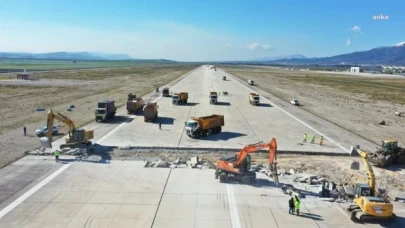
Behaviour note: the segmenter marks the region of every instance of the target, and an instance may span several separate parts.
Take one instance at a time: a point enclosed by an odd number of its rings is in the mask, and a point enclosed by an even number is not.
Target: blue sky
[[[0,51],[27,52],[78,51],[99,51],[128,54],[136,58],[162,58],[193,61],[222,60],[242,60],[294,54],[303,54],[309,57],[328,56],[369,49],[380,46],[387,46],[405,41],[405,1],[397,0],[304,0],[278,0],[254,1],[222,0],[212,1],[204,0],[138,1],[134,0],[116,1],[99,0],[95,1],[61,0],[1,0],[0,5]],[[373,16],[382,14],[388,16],[388,20],[373,20]]]

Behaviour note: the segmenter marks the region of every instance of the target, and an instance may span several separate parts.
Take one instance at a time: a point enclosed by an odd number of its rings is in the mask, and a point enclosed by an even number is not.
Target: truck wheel
[[[222,127],[218,127],[218,133],[221,133],[222,129]]]
[[[187,104],[188,100],[187,102],[187,98],[185,101],[185,104]]]
[[[201,135],[202,137],[206,137],[207,136],[207,132],[202,132]]]

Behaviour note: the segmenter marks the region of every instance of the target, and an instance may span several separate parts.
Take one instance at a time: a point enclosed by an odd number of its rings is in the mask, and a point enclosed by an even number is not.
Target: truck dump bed
[[[107,101],[102,101],[98,102],[98,108],[106,108],[108,113],[109,112],[110,112],[115,109],[115,104],[114,106],[115,102],[114,101],[110,101],[106,100]]]
[[[221,115],[214,114],[210,116],[198,117],[200,118],[194,117],[192,117],[193,120],[198,121],[201,129],[204,130],[210,129],[221,126],[224,126],[224,117],[225,116]]]
[[[210,92],[210,97],[213,96],[218,96],[217,93],[218,92]]]
[[[156,115],[157,110],[159,106],[158,107],[157,103],[148,103],[144,110],[144,118],[147,119],[154,119]]]
[[[187,100],[188,98],[188,93],[186,92],[182,92],[180,93],[174,93],[174,95],[178,95],[180,100]]]
[[[129,113],[134,112],[142,108],[143,104],[143,102],[142,98],[138,98],[134,99],[127,101],[127,110]]]

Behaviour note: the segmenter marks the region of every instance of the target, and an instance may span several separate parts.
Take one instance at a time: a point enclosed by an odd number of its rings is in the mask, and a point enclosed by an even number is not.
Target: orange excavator
[[[216,161],[216,167],[215,178],[220,180],[221,183],[225,183],[231,178],[237,181],[241,181],[242,183],[247,184],[254,182],[256,179],[256,172],[251,170],[251,158],[250,153],[254,153],[260,150],[265,149],[269,149],[269,167],[273,174],[274,181],[278,184],[278,180],[276,164],[277,164],[276,159],[277,142],[273,137],[270,143],[264,143],[260,142],[252,145],[247,145],[233,156],[223,157]]]

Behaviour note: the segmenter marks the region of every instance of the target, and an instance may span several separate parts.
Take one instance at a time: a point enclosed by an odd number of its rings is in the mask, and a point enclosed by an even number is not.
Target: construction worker
[[[294,202],[296,213],[297,211],[297,216],[299,216],[300,202],[300,201],[297,196],[294,196]]]
[[[289,201],[289,214],[294,214],[294,210],[295,212],[294,207],[295,209],[294,199],[292,196]]]
[[[307,134],[305,132],[304,137],[303,143],[306,143],[307,141]]]
[[[316,138],[314,133],[313,136],[311,138],[311,144],[314,144]]]
[[[161,131],[161,122],[159,122],[159,128]]]
[[[25,137],[26,135],[26,130],[27,132],[26,126],[23,127],[24,135]]]
[[[59,163],[59,161],[60,151],[56,150],[54,153],[55,158],[55,162],[58,163]]]
[[[320,144],[322,147],[323,143],[323,136],[321,136],[320,139]]]

